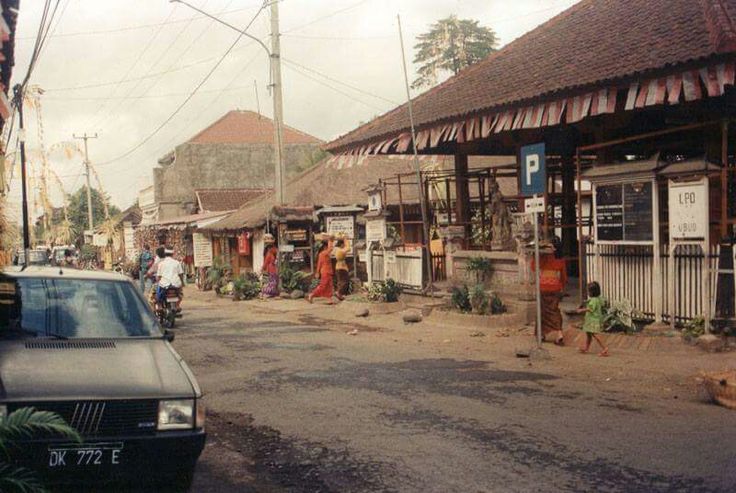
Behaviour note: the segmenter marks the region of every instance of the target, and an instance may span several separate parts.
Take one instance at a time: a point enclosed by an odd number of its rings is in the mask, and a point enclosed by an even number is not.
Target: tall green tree
[[[461,70],[483,59],[496,50],[498,43],[497,34],[490,28],[481,26],[477,20],[459,19],[454,14],[441,20],[430,26],[429,31],[417,37],[418,42],[414,47],[417,52],[413,62],[418,65],[418,76],[411,86],[415,89],[433,86],[439,82],[441,77],[448,74],[455,75]]]
[[[78,234],[77,244],[82,244],[83,232],[88,229],[88,214],[86,188],[81,186],[77,191],[70,195],[68,199],[68,215],[73,230]],[[105,202],[109,199],[98,190],[93,188],[91,191],[92,201],[92,207],[95,227],[101,224],[106,220],[105,207]],[[110,217],[120,214],[120,209],[113,205],[108,205]]]

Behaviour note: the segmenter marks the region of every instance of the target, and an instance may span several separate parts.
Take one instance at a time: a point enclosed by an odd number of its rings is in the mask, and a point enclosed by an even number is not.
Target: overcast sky
[[[61,0],[60,16],[31,80],[45,90],[42,102],[45,145],[72,139],[72,133],[97,133],[100,138],[90,141],[90,159],[97,164],[117,158],[137,146],[170,116],[224,54],[238,34],[181,5],[162,0]],[[504,45],[577,2],[573,0],[281,0],[281,17],[285,123],[327,141],[390,109],[405,98],[395,14],[400,13],[408,45],[433,22],[452,14],[477,20],[495,30]],[[264,50],[244,37],[185,107],[163,129],[127,157],[98,167],[104,189],[121,209],[133,204],[140,186],[151,181],[151,171],[157,159],[233,108],[256,110],[255,80],[258,88],[261,112],[270,117],[272,104],[268,91],[268,61]],[[41,13],[43,0],[21,0],[13,78],[17,82],[25,73]],[[243,28],[259,9],[260,0],[190,0],[192,4]],[[81,157],[53,156],[53,165],[69,192],[83,184]],[[270,17],[267,10],[259,14],[249,32],[268,41]],[[31,113],[26,119],[29,148],[37,147],[36,119]],[[19,179],[12,182],[12,201],[18,203]],[[60,206],[60,193],[54,193],[54,201]]]

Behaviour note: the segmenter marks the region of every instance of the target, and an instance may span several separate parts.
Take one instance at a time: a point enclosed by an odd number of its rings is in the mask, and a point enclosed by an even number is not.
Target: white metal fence
[[[718,260],[721,246],[712,246],[707,258],[710,269],[710,299],[703,300],[703,271],[705,259],[702,248],[694,245],[682,245],[677,247],[674,257],[675,265],[675,279],[669,279],[669,265],[670,259],[668,246],[664,244],[656,259],[659,264],[659,274],[662,280],[661,285],[655,278],[654,247],[647,245],[600,245],[586,244],[585,277],[586,282],[597,281],[600,285],[604,296],[611,301],[627,300],[648,318],[655,319],[656,303],[660,303],[663,320],[670,320],[670,283],[674,283],[675,309],[675,320],[679,322],[692,319],[704,313],[704,302],[711,303],[710,312],[715,314],[718,274]]]
[[[371,265],[366,266],[372,274],[371,281],[384,281],[390,278],[397,282],[401,286],[419,290],[423,289],[424,269],[424,265],[422,251],[420,250],[402,252],[398,251],[394,252],[389,252],[385,255],[384,251],[377,250],[372,252],[372,255],[368,257],[368,261]]]

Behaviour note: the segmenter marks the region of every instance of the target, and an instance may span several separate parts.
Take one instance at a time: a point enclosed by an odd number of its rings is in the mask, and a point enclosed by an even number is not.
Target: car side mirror
[[[175,338],[175,333],[172,331],[168,329],[165,329],[164,332],[164,339],[169,342],[173,342]]]

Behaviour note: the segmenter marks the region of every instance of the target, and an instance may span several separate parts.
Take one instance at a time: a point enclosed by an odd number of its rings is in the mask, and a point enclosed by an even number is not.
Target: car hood
[[[140,340],[72,340],[24,339],[9,341],[0,341],[0,400],[16,401],[21,400],[83,400],[135,398],[140,399],[154,398],[187,397],[195,395],[196,383],[190,379],[188,370],[178,354],[165,341],[156,339]]]

